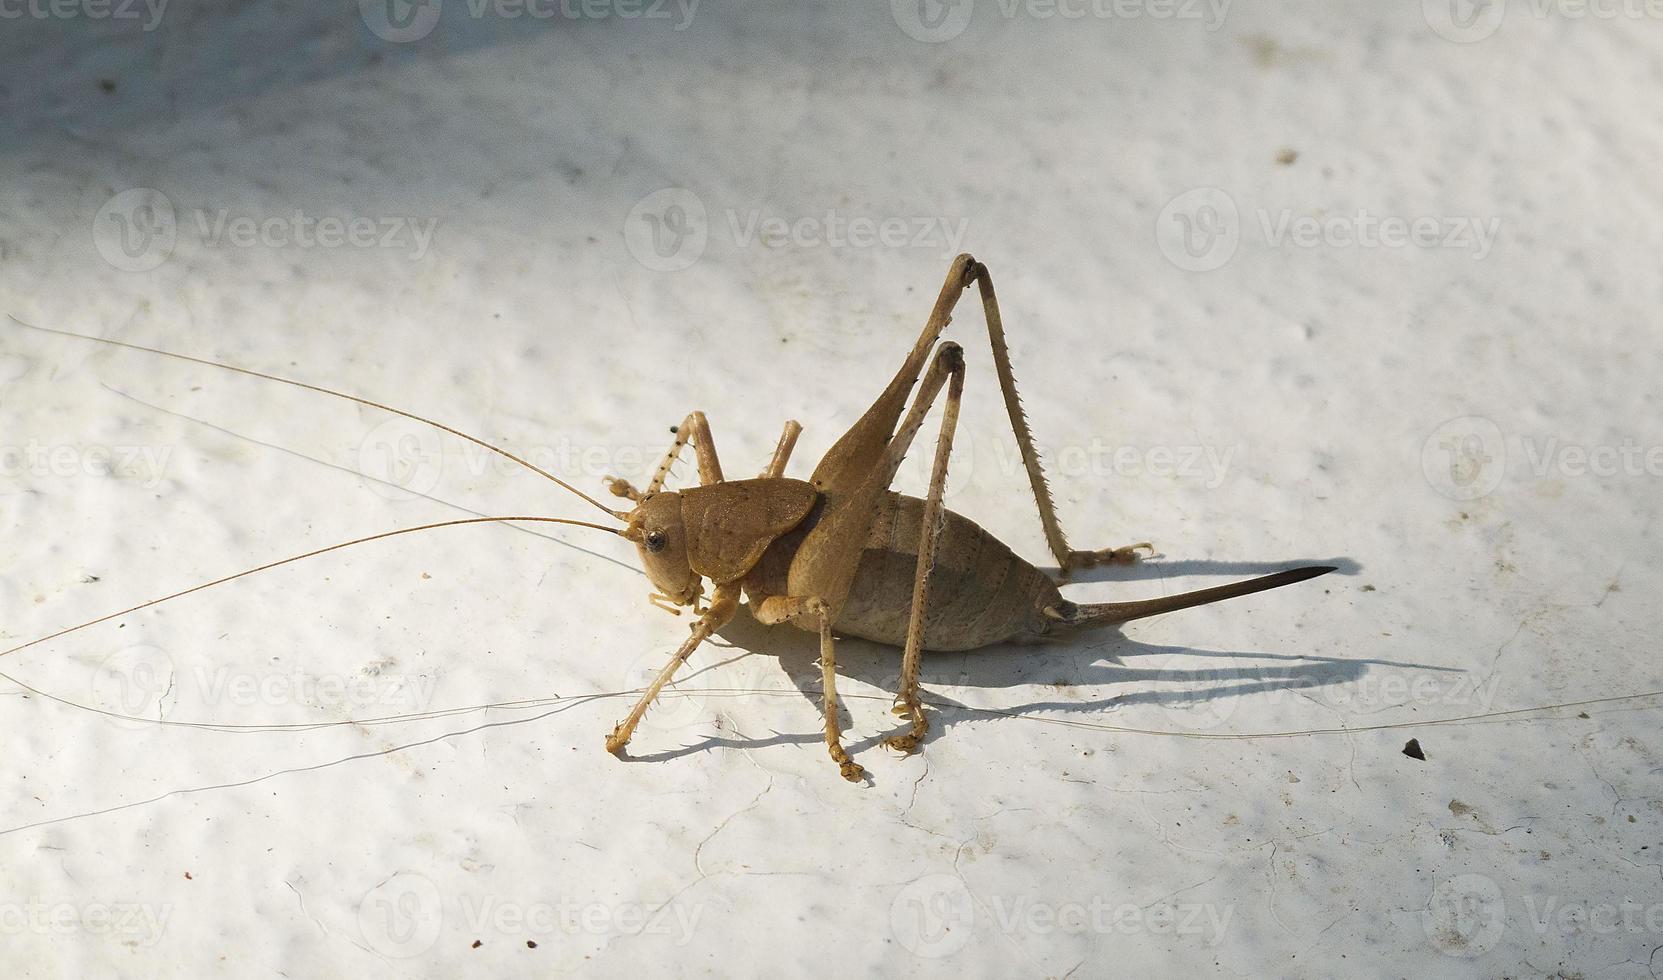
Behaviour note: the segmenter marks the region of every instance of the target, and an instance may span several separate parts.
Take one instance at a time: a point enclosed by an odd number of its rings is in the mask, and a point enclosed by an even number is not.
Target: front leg
[[[679,667],[702,642],[731,620],[737,609],[741,592],[740,585],[736,582],[717,585],[710,606],[692,626],[692,633],[644,693],[624,722],[618,724],[606,740],[607,751],[618,753],[627,745],[644,714]]]
[[[724,477],[706,416],[702,411],[694,410],[674,430],[675,438],[670,449],[666,452],[647,489],[643,492],[621,478],[606,477],[605,481],[611,493],[637,502],[661,490],[683,448],[690,442],[694,445],[701,485],[708,485],[724,482]]]

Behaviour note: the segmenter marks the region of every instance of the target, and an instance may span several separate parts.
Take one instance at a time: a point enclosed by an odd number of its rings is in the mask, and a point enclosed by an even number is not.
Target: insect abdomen
[[[943,651],[960,651],[1011,640],[1037,639],[1047,628],[1040,609],[1061,600],[1054,582],[977,524],[949,510],[939,538],[926,609],[924,649]],[[924,500],[891,492],[880,501],[851,589],[835,624],[837,631],[892,645],[903,646],[910,615]]]

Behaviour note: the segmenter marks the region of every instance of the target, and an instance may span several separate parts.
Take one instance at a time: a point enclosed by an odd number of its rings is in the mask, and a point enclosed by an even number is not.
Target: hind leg
[[[914,751],[927,731],[928,723],[921,704],[918,681],[928,606],[929,576],[936,560],[936,545],[944,520],[943,496],[948,466],[962,398],[965,370],[962,352],[957,345],[950,342],[942,344],[938,362],[948,374],[948,385],[923,515],[911,603],[911,613],[905,640],[900,686],[893,712],[911,721],[908,732],[885,740],[888,747],[907,753]],[[907,422],[915,428],[914,415],[920,420],[935,392],[926,387]]]
[[[927,414],[944,387],[948,388],[928,498],[925,503],[896,711],[913,722],[908,734],[889,740],[890,746],[910,752],[928,730],[917,688],[928,604],[928,579],[934,563],[936,542],[945,516],[941,497],[962,393],[964,374],[963,352],[959,345],[950,341],[940,344],[905,419],[868,471],[865,482],[851,493],[827,503],[818,523],[806,535],[792,559],[787,576],[787,596],[818,596],[827,606],[831,623],[835,623],[854,577],[880,495],[886,491]],[[816,631],[821,623],[805,606],[779,607],[782,616],[805,630]]]
[[[1073,570],[1104,564],[1132,563],[1138,560],[1140,550],[1155,551],[1149,542],[1092,551],[1070,550],[1055,513],[1055,507],[1017,390],[1004,333],[1001,313],[987,266],[971,260],[965,272],[966,282],[976,282],[982,301],[998,379],[1008,415],[1030,483],[1048,546],[1059,563],[1062,577],[1066,578]]]

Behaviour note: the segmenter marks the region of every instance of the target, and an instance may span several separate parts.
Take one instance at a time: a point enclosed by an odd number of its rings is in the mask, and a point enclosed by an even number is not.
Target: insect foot
[[[1094,551],[1072,551],[1068,553],[1067,565],[1069,570],[1089,568],[1107,564],[1133,564],[1141,559],[1140,551],[1146,550],[1152,558],[1157,553],[1151,542],[1141,542],[1131,545]]]
[[[629,499],[636,502],[640,502],[644,495],[630,483],[626,480],[607,476],[604,480],[610,493],[615,496]]]
[[[630,740],[629,734],[625,732],[623,723],[618,723],[606,739],[606,748],[608,752],[615,754],[621,753]]]
[[[907,734],[889,737],[883,744],[905,754],[911,754],[916,751],[928,729],[928,722],[920,704],[913,702],[896,704],[892,710],[897,716],[910,717],[913,725]]]

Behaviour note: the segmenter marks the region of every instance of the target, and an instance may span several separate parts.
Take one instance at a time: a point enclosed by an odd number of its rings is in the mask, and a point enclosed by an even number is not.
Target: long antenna
[[[1,658],[110,620],[266,570],[357,545],[416,532],[448,527],[489,523],[528,522],[564,524],[596,529],[620,536],[622,531],[602,525],[570,519],[528,516],[500,516],[451,520],[388,531],[339,543],[261,565],[127,608],[50,634],[0,652]]]
[[[372,400],[316,385],[203,358],[131,343],[34,325],[8,314],[8,319],[23,327],[41,332],[129,349],[225,370],[347,400],[422,423],[463,439],[506,458],[562,487],[599,509],[618,519],[627,519],[627,514],[610,508],[545,470],[502,448],[442,423]]]

